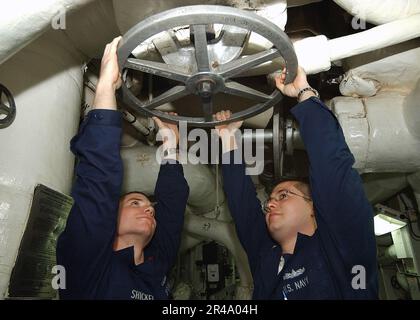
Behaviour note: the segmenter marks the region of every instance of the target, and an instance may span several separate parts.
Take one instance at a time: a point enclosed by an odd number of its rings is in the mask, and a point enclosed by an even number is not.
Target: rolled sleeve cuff
[[[291,113],[295,116],[296,119],[301,119],[303,115],[314,113],[324,112],[326,111],[336,119],[336,117],[332,111],[319,99],[316,97],[310,97],[304,101],[299,103],[294,107],[291,109]]]
[[[120,111],[114,110],[101,109],[97,109],[89,112],[86,117],[84,121],[85,125],[94,125],[109,126],[113,126],[121,128],[122,126],[122,114]]]

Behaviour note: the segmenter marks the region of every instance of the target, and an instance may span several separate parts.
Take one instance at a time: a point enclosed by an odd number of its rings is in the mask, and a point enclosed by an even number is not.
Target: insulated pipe
[[[356,160],[355,167],[360,173],[377,172],[403,172],[410,173],[420,171],[420,139],[412,134],[407,126],[406,120],[404,117],[404,109],[405,95],[399,92],[389,91],[380,91],[377,95],[363,99],[356,99],[349,97],[337,97],[328,102],[331,106],[332,111],[336,114],[342,128],[346,141]]]
[[[17,1],[9,1],[1,6],[0,15],[0,32],[1,36],[0,53],[0,64],[2,63],[39,36],[51,26],[60,22],[65,21],[65,15],[71,11],[78,9],[95,0],[39,0],[35,1],[31,0],[21,0]]]
[[[335,2],[349,13],[361,19],[374,24],[382,24],[408,17],[412,15],[420,13],[420,0],[368,0],[370,1],[362,0],[333,0]]]
[[[368,199],[371,204],[374,205],[388,199],[402,190],[408,186],[407,178],[406,174],[396,173],[376,173],[374,174],[367,174],[362,176],[365,192]]]
[[[179,254],[183,254],[190,249],[191,249],[201,243],[204,239],[200,239],[192,235],[188,234],[183,234],[181,241],[179,252]]]
[[[196,215],[188,214],[185,217],[184,228],[186,231],[196,235],[214,240],[224,245],[231,253],[234,257],[240,278],[240,283],[237,287],[235,296],[237,300],[251,299],[253,283],[252,276],[250,271],[246,253],[240,243],[236,234],[235,226],[231,223],[222,222],[217,220],[205,218]]]
[[[378,259],[379,263],[384,264],[382,265],[389,264],[398,260],[395,245],[393,244],[388,247],[384,249],[378,257]]]
[[[136,190],[145,192],[151,194],[153,193],[160,167],[156,159],[156,155],[158,151],[158,147],[153,147],[138,143],[135,147],[121,148],[121,155],[123,160],[124,170],[123,192]],[[192,211],[197,214],[202,214],[210,212],[214,210],[217,204],[221,205],[225,200],[222,186],[219,180],[218,188],[219,192],[215,192],[217,188],[216,179],[214,174],[208,166],[201,164],[189,164],[183,164],[184,174],[190,188],[190,192],[188,204]]]
[[[403,112],[404,114],[404,118],[407,124],[408,129],[412,135],[419,139],[420,139],[420,114],[419,110],[420,92],[420,79],[419,79],[414,90],[407,96],[404,102],[404,108]]]
[[[420,36],[420,13],[407,18],[395,21],[382,25],[373,28],[368,30],[351,35],[342,37],[328,41],[328,46],[330,54],[330,60],[335,61],[363,53],[379,49],[410,40]]]
[[[69,194],[73,177],[74,157],[69,148],[69,141],[77,132],[79,122],[83,80],[83,56],[78,56],[76,50],[62,32],[51,31],[40,37],[0,66],[0,83],[4,84],[13,93],[17,107],[17,115],[14,122],[8,127],[0,130],[0,296],[1,300],[7,291],[10,275],[14,266],[33,200],[35,186],[41,184],[65,194]],[[39,228],[43,241],[47,240],[42,232],[48,232],[48,245],[55,243],[61,223],[61,216],[46,212],[41,212],[47,216],[51,215],[57,219],[57,228],[53,230]],[[50,249],[45,242],[45,250]],[[51,272],[45,269],[46,274]]]
[[[420,36],[420,13],[406,18],[381,25],[365,31],[331,40],[328,40],[326,36],[322,35],[314,37],[309,37],[295,42],[294,46],[299,63],[308,74],[312,74],[324,71],[329,70],[331,66],[331,62],[364,53],[372,51],[410,40]]]

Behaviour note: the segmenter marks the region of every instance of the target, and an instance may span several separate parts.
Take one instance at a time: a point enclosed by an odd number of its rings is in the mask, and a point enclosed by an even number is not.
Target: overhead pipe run
[[[333,1],[344,9],[350,14],[368,22],[378,25],[394,21],[399,19],[406,18],[412,15],[420,13],[420,0],[368,0],[370,1],[362,0],[335,0]]]
[[[420,36],[420,13],[407,18],[395,21],[358,33],[330,40],[324,35],[313,37],[309,37],[295,42],[294,47],[300,64],[308,74],[313,74],[328,70],[331,68],[331,62],[340,60],[349,57],[383,48],[410,40]]]
[[[41,35],[50,26],[60,28],[60,22],[65,21],[65,15],[71,11],[78,9],[96,0],[39,0],[35,1],[31,0],[20,0],[18,1],[8,1],[7,4],[3,4],[0,11],[0,32],[1,36],[0,53],[0,64]]]
[[[336,97],[329,102],[332,110],[336,115],[341,126],[348,145],[356,160],[355,167],[360,173],[377,172],[404,172],[408,173],[415,172],[420,170],[420,139],[411,133],[404,117],[404,108],[405,96],[399,92],[387,91],[380,91],[375,96],[363,99],[347,97]]]

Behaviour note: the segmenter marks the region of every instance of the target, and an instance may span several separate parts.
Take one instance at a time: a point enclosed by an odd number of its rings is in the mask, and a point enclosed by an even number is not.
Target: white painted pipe
[[[410,17],[384,24],[365,31],[335,39],[328,41],[328,46],[330,54],[330,60],[335,61],[363,53],[379,49],[410,40],[420,36],[420,14],[417,14]]]
[[[420,110],[419,106],[420,100],[420,79],[419,79],[414,90],[405,98],[404,105],[404,109],[403,111],[405,120],[408,128],[411,134],[419,139],[420,139]]]
[[[420,13],[420,0],[368,0],[370,1],[362,0],[333,0],[349,13],[368,22],[375,24],[382,24],[408,17],[415,14]]]
[[[71,11],[78,9],[95,0],[39,0],[35,1],[31,0],[20,0],[18,1],[2,1],[0,13],[0,32],[1,36],[0,49],[0,64],[41,35],[45,31],[52,26],[56,27],[65,25],[59,23],[65,21],[65,16]]]
[[[361,173],[374,172],[415,172],[420,170],[420,139],[412,135],[407,125],[404,115],[404,105],[405,97],[402,93],[389,91],[380,91],[376,96],[363,99],[357,99],[349,97],[337,97],[331,100],[330,104],[333,111],[337,116],[344,133],[346,141],[356,160],[354,167]]]
[[[74,157],[69,148],[70,139],[76,134],[79,121],[83,81],[82,64],[82,56],[77,60],[77,52],[64,35],[54,31],[44,35],[19,52],[0,66],[0,82],[10,89],[14,96],[17,108],[15,121],[8,127],[0,130],[0,148],[1,152],[0,163],[0,299],[4,297],[7,290],[11,272],[14,265],[30,211],[35,185],[41,184],[65,194],[69,194],[73,177]],[[51,231],[50,238],[52,244],[57,236],[56,231]]]
[[[364,53],[372,51],[410,40],[420,36],[420,13],[407,18],[395,21],[358,33],[330,40],[324,35],[313,37],[309,37],[295,42],[294,45],[299,64],[303,67],[308,74],[313,74],[328,70],[331,66],[331,62]]]
[[[379,82],[375,80],[363,78],[354,73],[351,71],[346,74],[344,78],[341,82],[339,86],[340,92],[343,96],[348,96],[359,97],[357,96],[365,97],[369,97],[373,96],[380,90],[381,86]]]
[[[371,174],[363,175],[363,183],[366,195],[370,203],[374,205],[388,199],[408,186],[407,175],[404,173],[377,173]]]
[[[377,250],[380,251],[377,253],[381,253],[378,257],[379,263],[383,265],[392,263],[398,260],[397,254],[396,251],[395,244],[393,244],[381,250]]]
[[[200,239],[192,235],[188,234],[183,234],[181,241],[179,252],[179,254],[183,254],[187,251],[191,249],[201,243],[204,239]]]

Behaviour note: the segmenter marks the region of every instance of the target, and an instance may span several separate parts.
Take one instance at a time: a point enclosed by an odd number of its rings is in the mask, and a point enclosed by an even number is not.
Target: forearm
[[[258,257],[262,248],[266,248],[272,246],[272,241],[268,235],[260,201],[258,200],[255,188],[250,176],[245,175],[245,164],[234,164],[230,161],[229,164],[222,164],[222,171],[224,184],[223,185],[226,196],[229,209],[234,221],[236,229],[239,239],[247,254],[253,273],[258,262]],[[233,152],[226,154],[233,160]]]
[[[234,150],[238,149],[237,139],[238,137],[238,133],[237,131],[233,132],[228,132],[226,129],[226,132],[221,132],[220,137],[222,145],[222,154],[226,154]]]
[[[189,188],[184,176],[182,164],[162,164],[160,170],[154,193],[157,201],[156,210],[156,218],[158,226],[154,239],[155,242],[163,252],[162,253],[166,258],[168,269],[172,266],[178,251],[184,220],[184,216],[189,192]]]
[[[313,170],[318,170],[322,168],[328,169],[334,162],[354,159],[346,143],[340,124],[335,116],[321,100],[309,97],[294,107],[291,111],[299,123],[300,131],[308,155],[311,162],[311,166]]]
[[[116,110],[117,108],[117,104],[115,95],[115,91],[114,87],[112,83],[106,82],[100,80],[97,86],[94,100],[93,109],[99,109]]]
[[[237,133],[241,132],[237,129],[232,131],[227,129],[220,129],[219,135],[221,139],[222,147],[222,154],[225,154],[237,149],[238,147],[237,139],[239,139],[239,134]],[[303,102],[314,96],[316,96],[314,92],[310,91],[305,91],[299,98],[299,102]],[[309,83],[308,85],[307,82],[299,90],[303,89],[304,88],[309,87]]]
[[[292,112],[299,122],[301,135],[310,161],[310,178],[313,197],[319,208],[323,208],[323,215],[330,215],[333,220],[338,209],[344,220],[345,211],[345,207],[354,208],[362,203],[367,203],[360,177],[353,167],[355,160],[347,144],[343,133],[339,123],[335,116],[322,102],[315,98],[311,98],[292,109]],[[350,214],[357,215],[355,212]]]

